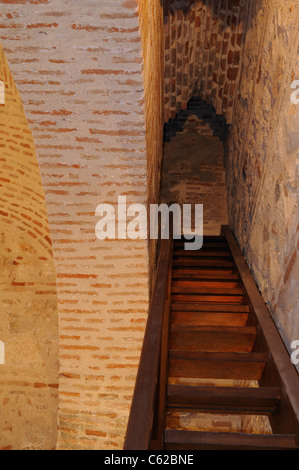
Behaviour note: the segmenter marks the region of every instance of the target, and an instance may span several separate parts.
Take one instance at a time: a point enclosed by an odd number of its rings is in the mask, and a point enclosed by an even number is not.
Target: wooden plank
[[[226,241],[222,240],[218,241],[216,240],[213,240],[209,241],[204,241],[203,245],[201,249],[202,250],[217,249],[224,250],[222,249],[227,249],[227,245]],[[182,241],[175,241],[174,246],[174,251],[178,250],[176,249],[181,249],[183,248],[185,243],[189,243],[188,242]]]
[[[185,280],[183,279],[196,280],[214,280],[212,279],[219,280],[239,280],[239,277],[237,273],[233,273],[232,269],[228,268],[224,269],[210,269],[204,268],[206,269],[188,268],[175,268],[173,271],[172,276],[174,280],[176,279]]]
[[[191,250],[177,249],[174,253],[174,257],[175,259],[180,257],[183,258],[195,258],[193,259],[202,258],[231,258],[231,255],[229,251],[212,250],[208,250],[208,249],[204,250],[202,249],[197,251],[193,250]]]
[[[191,294],[195,290],[200,290],[203,288],[216,289],[220,289],[226,291],[226,289],[237,289],[239,293],[244,293],[238,281],[224,280],[212,280],[202,279],[200,280],[173,280],[172,285],[172,292],[182,292],[186,293],[191,292]]]
[[[204,287],[203,284],[200,288],[195,286],[183,287],[176,283],[173,284],[172,291],[173,294],[196,295],[208,294],[215,295],[231,295],[229,296],[235,295],[242,296],[244,293],[241,287],[230,288],[225,286],[216,288],[217,287]]]
[[[204,244],[209,243],[226,243],[226,240],[224,236],[222,235],[204,235],[203,238],[203,242]],[[183,236],[179,239],[174,240],[174,244],[175,246],[178,244],[187,242],[190,240],[188,240]]]
[[[196,259],[180,258],[176,259],[176,257],[173,261],[173,266],[176,267],[194,267],[198,268],[207,267],[216,267],[220,268],[227,267],[233,268],[233,262],[222,258],[216,259],[211,258],[211,259],[208,258]]]
[[[205,312],[203,311],[210,312],[250,312],[250,307],[246,304],[237,305],[239,304],[224,304],[208,303],[210,302],[204,303],[186,303],[175,302],[172,298],[171,310],[176,311]]]
[[[157,407],[157,417],[153,423],[153,431],[151,439],[156,441],[158,448],[163,448],[164,444],[164,431],[166,424],[166,400],[167,392],[168,370],[168,357],[170,324],[170,312],[171,290],[171,275],[169,271],[168,278],[168,283],[165,302],[164,311],[161,343],[160,358],[159,377],[157,393],[158,394]]]
[[[170,340],[170,349],[207,352],[228,352],[247,353],[252,351],[256,337],[256,327],[234,327],[190,326],[186,327],[173,325],[171,329]]]
[[[175,385],[170,384],[167,389],[167,406],[171,408],[175,408],[187,410],[193,410],[209,412],[218,411],[232,413],[266,415],[271,414],[277,410],[280,400],[279,388],[239,387],[211,387],[197,386]]]
[[[194,303],[202,302],[209,303],[218,303],[241,304],[245,302],[245,299],[243,295],[225,295],[217,294],[213,295],[205,294],[172,294],[172,303],[175,302],[183,303],[184,302],[189,303],[187,302]]]
[[[298,450],[299,446],[298,441],[298,435],[294,434],[258,434],[230,433],[222,432],[218,433],[212,432],[188,431],[169,430],[165,430],[165,449],[168,450],[229,450]]]
[[[200,353],[192,351],[176,351],[170,350],[170,362],[169,377],[194,378],[234,379],[255,380],[259,380],[264,369],[267,359],[267,355],[259,353],[249,353],[245,354],[239,353]]]
[[[232,312],[194,312],[176,311],[172,311],[172,323],[175,325],[194,325],[203,326],[207,325],[216,326],[245,326],[248,320],[249,315],[248,313]]]

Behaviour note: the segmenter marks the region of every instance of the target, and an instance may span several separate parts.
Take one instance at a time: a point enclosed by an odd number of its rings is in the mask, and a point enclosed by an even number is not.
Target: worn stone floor
[[[195,115],[191,115],[187,119],[182,132],[177,133],[170,141],[164,144],[164,153],[162,169],[161,202],[175,202],[181,204],[203,204],[203,235],[220,235],[221,226],[228,223],[225,186],[225,172],[223,162],[223,144],[218,138],[214,136],[209,124],[201,120]]]

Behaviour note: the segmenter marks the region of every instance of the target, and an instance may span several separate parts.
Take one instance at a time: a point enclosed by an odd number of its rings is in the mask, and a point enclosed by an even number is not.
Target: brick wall
[[[199,96],[205,101],[213,105],[219,115],[223,115],[226,119],[227,123],[231,123],[234,108],[236,100],[242,60],[242,47],[247,26],[248,11],[250,3],[246,0],[164,0],[164,19],[165,81],[165,122],[187,107],[188,102],[192,96]]]
[[[262,294],[290,352],[291,341],[299,339],[298,304],[299,281],[298,274],[299,221],[298,204],[299,107],[291,102],[291,82],[299,77],[298,48],[299,44],[298,27],[299,1],[269,1],[252,2],[252,26],[247,35],[243,57],[242,78],[240,86],[240,94],[228,141],[227,158],[227,181],[230,222]]]
[[[58,325],[56,277],[44,194],[32,135],[27,122],[21,100],[10,72],[5,57],[0,47],[0,79],[5,85],[5,105],[0,105],[0,234],[1,243],[0,264],[0,339],[5,344],[5,364],[0,366],[0,449],[50,449],[55,448],[57,433],[58,379]]]
[[[128,204],[136,202],[146,204],[148,199],[147,180],[153,180],[147,167],[146,124],[144,105],[146,95],[142,71],[142,46],[136,2],[132,0],[84,1],[62,2],[58,0],[32,1],[1,1],[0,38],[22,98],[35,143],[45,193],[57,275],[60,346],[59,350],[60,370],[59,382],[58,449],[120,449],[123,442],[143,337],[148,305],[148,253],[146,240],[134,241],[129,240],[99,241],[95,235],[95,208],[102,203],[116,204],[118,195],[127,195]],[[153,122],[155,118],[149,111],[154,129],[160,127]],[[152,162],[154,166],[157,150],[153,150]]]

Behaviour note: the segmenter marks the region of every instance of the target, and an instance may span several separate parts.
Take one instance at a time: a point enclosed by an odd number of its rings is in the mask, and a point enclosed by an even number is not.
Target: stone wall
[[[21,99],[9,70],[5,56],[0,47],[0,79],[5,85],[5,105],[0,105],[0,236],[1,243],[0,264],[0,340],[4,342],[5,350],[5,364],[0,366],[0,449],[52,449],[56,446],[57,430],[58,383],[58,324],[56,278],[45,200],[33,138],[26,119]]]
[[[156,100],[160,99],[160,91],[155,99],[147,97],[153,87],[149,74],[159,62],[147,38],[148,30],[144,30],[141,38],[137,3],[133,0],[70,1],[52,0],[2,1],[0,28],[0,37],[21,96],[34,138],[46,201],[56,269],[60,341],[59,350],[60,372],[59,378],[58,449],[121,449],[123,443],[147,317],[149,280],[147,240],[98,240],[95,235],[96,207],[102,203],[109,203],[116,207],[118,195],[127,195],[127,204],[148,202],[147,182],[150,181],[150,197],[156,198],[157,173],[161,135],[154,135],[161,125],[161,114],[156,124]],[[158,15],[158,2],[140,2],[140,14],[144,16],[143,27],[155,24],[152,15]],[[155,141],[151,149],[146,137],[146,126]]]
[[[228,141],[227,160],[227,181],[230,222],[260,290],[279,329],[289,352],[291,341],[299,339],[298,303],[299,281],[298,256],[299,228],[298,194],[299,106],[291,103],[291,82],[299,77],[298,46],[298,25],[299,1],[265,1],[253,2],[252,15],[252,26],[247,33],[243,59],[242,76],[236,109]]]

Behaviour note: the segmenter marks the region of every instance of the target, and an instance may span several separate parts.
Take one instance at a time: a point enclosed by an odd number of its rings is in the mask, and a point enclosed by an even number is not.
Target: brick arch
[[[58,399],[58,321],[56,277],[45,199],[33,138],[25,114],[20,96],[9,69],[5,55],[0,47],[0,80],[5,84],[5,105],[0,105],[0,235],[1,239],[0,272],[0,305],[1,313],[0,338],[5,344],[5,364],[1,366],[1,378],[0,397],[1,405],[0,448],[19,449],[42,449],[55,447]]]

